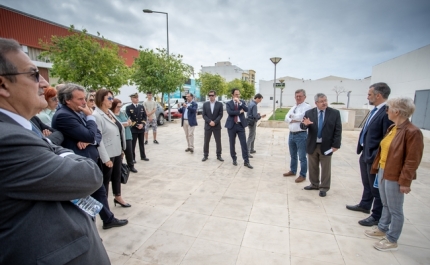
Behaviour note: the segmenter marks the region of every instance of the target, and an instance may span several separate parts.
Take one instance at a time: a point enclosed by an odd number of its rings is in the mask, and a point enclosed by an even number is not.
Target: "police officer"
[[[137,140],[139,140],[139,145],[141,160],[148,161],[150,160],[146,156],[144,148],[144,139],[145,125],[147,117],[144,107],[140,104],[138,104],[139,100],[138,93],[130,94],[131,101],[133,103],[126,107],[126,113],[132,122],[131,130],[132,134],[132,142],[133,162],[136,163],[135,150]]]

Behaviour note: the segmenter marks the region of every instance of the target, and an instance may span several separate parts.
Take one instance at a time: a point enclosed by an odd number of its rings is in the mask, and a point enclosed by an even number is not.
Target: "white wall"
[[[313,106],[314,106],[314,96],[318,93],[323,93],[327,95],[328,101],[329,103],[336,102],[336,94],[332,89],[336,86],[340,87],[340,86],[344,87],[346,91],[351,91],[350,103],[349,108],[361,108],[368,102],[367,98],[367,94],[370,84],[370,78],[359,80],[346,79],[342,80],[289,80],[285,81],[285,86],[282,97],[283,106],[292,106],[295,104],[294,93],[297,89],[305,89],[307,95],[306,102]],[[273,80],[269,81],[259,80],[259,91],[263,96],[263,100],[260,104],[263,106],[269,107],[273,106],[273,101],[269,99],[273,96]],[[343,93],[339,95],[339,102],[345,103],[345,108],[347,103],[347,93]],[[280,95],[281,91],[278,87],[276,90],[276,100],[278,100],[278,107],[280,104]]]
[[[430,44],[421,48],[384,62],[373,67],[371,81],[372,83],[383,82],[387,83],[390,87],[392,91],[390,97],[407,96],[414,99],[415,91],[417,90],[430,89]]]

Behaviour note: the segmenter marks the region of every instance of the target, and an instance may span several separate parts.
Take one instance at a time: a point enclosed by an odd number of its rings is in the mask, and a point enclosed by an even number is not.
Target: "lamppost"
[[[276,94],[276,66],[282,58],[278,57],[272,57],[270,59],[274,65],[274,81],[273,85],[274,89],[273,104],[273,115],[274,119],[276,118],[275,115],[275,110]]]
[[[284,79],[279,79],[281,87],[280,86],[281,91],[280,102],[280,106],[282,109],[282,100],[283,90],[285,87]]]
[[[169,52],[169,38],[168,21],[168,13],[166,12],[155,11],[148,9],[143,9],[143,12],[146,13],[154,13],[165,14],[166,16],[167,35],[167,52],[168,60],[170,55]],[[171,121],[171,117],[170,102],[170,93],[168,93],[168,121]]]

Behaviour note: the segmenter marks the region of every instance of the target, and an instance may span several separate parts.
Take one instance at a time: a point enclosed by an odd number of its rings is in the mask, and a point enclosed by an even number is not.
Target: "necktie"
[[[39,129],[31,122],[32,127],[32,131],[38,136],[42,139],[43,139],[43,136]]]
[[[360,145],[363,145],[364,141],[364,137],[365,131],[367,127],[370,120],[374,114],[377,110],[377,109],[375,106],[370,113],[368,119],[366,121],[361,134],[360,139]]]
[[[234,118],[234,122],[237,123],[238,121],[238,116],[235,116]],[[235,110],[238,110],[238,105],[239,104],[235,103]]]
[[[323,120],[323,110],[320,110],[320,112],[318,122],[318,127],[317,138],[322,138],[322,134]]]

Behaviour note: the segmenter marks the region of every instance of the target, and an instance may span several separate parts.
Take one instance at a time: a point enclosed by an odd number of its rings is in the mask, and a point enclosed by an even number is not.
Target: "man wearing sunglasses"
[[[204,146],[203,150],[204,154],[202,161],[206,161],[208,159],[209,151],[209,142],[213,133],[215,139],[216,145],[216,153],[218,161],[225,161],[221,156],[222,151],[221,140],[221,125],[220,123],[223,116],[223,107],[222,103],[218,102],[216,99],[216,93],[213,89],[208,93],[209,101],[205,102],[203,106],[202,116],[205,121],[204,134]]]
[[[111,264],[94,223],[91,217],[69,201],[84,198],[91,194],[101,186],[103,179],[102,174],[96,163],[89,159],[75,154],[70,150],[52,144],[32,126],[29,120],[42,108],[46,107],[47,103],[43,95],[42,80],[39,80],[39,72],[28,56],[21,50],[21,46],[14,40],[0,38],[0,171],[0,213],[0,259],[2,264],[93,264],[95,260],[99,264]]]

